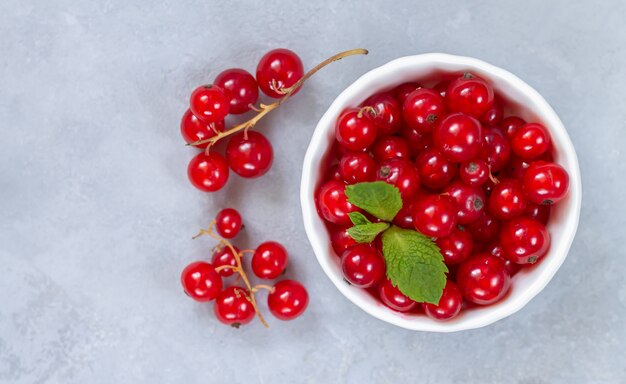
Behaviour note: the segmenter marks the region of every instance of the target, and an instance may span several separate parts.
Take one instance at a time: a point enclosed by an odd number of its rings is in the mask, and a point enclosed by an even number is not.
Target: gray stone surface
[[[333,382],[352,383],[622,383],[626,382],[625,277],[626,210],[622,199],[626,172],[626,2],[618,1],[333,2],[329,1],[256,2],[196,1],[1,1],[0,10],[0,383],[322,383]],[[302,156],[317,120],[340,91],[366,71],[399,56],[435,51],[474,56],[512,71],[540,91],[561,116],[577,149],[583,174],[584,194],[580,228],[569,257],[550,285],[521,312],[484,329],[453,334],[411,333],[371,318],[339,294],[318,266],[303,230],[298,197]],[[177,126],[190,90],[231,65],[253,70],[263,52],[282,45],[297,50],[308,67],[330,54],[349,48],[367,47],[372,54],[334,64],[315,77],[299,95],[257,127],[271,138],[275,148],[275,163],[268,175],[255,181],[233,177],[225,190],[209,196],[188,185],[185,169],[194,151],[182,145]],[[284,324],[270,318],[271,330],[265,331],[258,322],[237,331],[216,323],[210,306],[196,304],[182,295],[177,276],[186,263],[207,256],[211,243],[206,239],[191,241],[190,236],[226,204],[242,210],[248,228],[240,243],[244,248],[270,238],[286,244],[294,261],[289,274],[303,280],[313,297],[307,314],[297,321]]]

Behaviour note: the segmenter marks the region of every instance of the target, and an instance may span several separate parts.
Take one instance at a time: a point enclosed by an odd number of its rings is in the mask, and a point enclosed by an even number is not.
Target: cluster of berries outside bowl
[[[301,184],[301,202],[305,228],[317,258],[324,271],[339,290],[351,301],[371,315],[382,320],[407,329],[438,332],[451,332],[482,327],[513,314],[522,308],[546,286],[566,258],[577,228],[581,203],[581,183],[579,166],[574,148],[562,123],[554,111],[537,91],[509,72],[476,59],[442,54],[424,54],[397,59],[365,74],[338,96],[318,123],[305,156]],[[511,276],[511,287],[501,299],[488,305],[471,305],[447,321],[437,321],[417,311],[400,312],[392,309],[369,291],[347,283],[345,264],[333,248],[331,236],[316,201],[320,188],[328,179],[327,169],[330,157],[336,156],[336,124],[343,112],[351,108],[357,108],[370,96],[391,90],[404,83],[415,82],[432,87],[447,75],[469,73],[486,81],[510,110],[527,122],[539,123],[547,129],[551,142],[550,154],[553,161],[564,169],[569,177],[569,189],[566,196],[550,209],[550,217],[546,225],[550,242],[548,251],[536,264],[523,268]]]

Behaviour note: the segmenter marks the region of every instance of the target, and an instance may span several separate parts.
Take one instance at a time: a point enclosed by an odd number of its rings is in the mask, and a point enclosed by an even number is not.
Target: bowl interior
[[[408,329],[441,332],[449,332],[485,326],[516,312],[544,288],[563,262],[575,235],[580,211],[581,195],[580,173],[574,148],[558,116],[543,98],[532,88],[515,76],[506,71],[476,59],[442,54],[425,54],[397,59],[371,71],[361,77],[337,97],[317,125],[305,157],[302,180],[301,199],[305,228],[317,258],[325,272],[341,292],[363,310],[380,319]],[[523,269],[513,277],[512,288],[507,296],[496,304],[462,311],[460,315],[448,322],[438,322],[418,314],[403,314],[389,309],[364,290],[350,286],[343,281],[339,260],[331,247],[329,235],[322,220],[316,210],[314,194],[321,181],[322,170],[334,141],[334,130],[336,118],[345,108],[357,106],[370,95],[387,90],[407,81],[427,82],[423,85],[431,86],[435,78],[445,73],[459,73],[470,72],[487,80],[519,116],[530,122],[541,122],[549,129],[553,142],[554,160],[565,168],[570,176],[570,190],[567,198],[553,208],[548,228],[552,241],[550,250],[540,263]]]

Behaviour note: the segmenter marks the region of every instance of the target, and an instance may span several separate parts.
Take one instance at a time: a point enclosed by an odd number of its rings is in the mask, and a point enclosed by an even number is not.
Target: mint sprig
[[[345,193],[349,202],[376,217],[387,222],[391,222],[398,212],[402,207],[402,201],[400,193],[396,187],[381,181],[375,182],[365,182],[346,186]]]

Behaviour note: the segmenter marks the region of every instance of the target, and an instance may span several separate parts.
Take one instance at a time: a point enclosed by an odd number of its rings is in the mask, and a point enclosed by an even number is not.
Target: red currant
[[[421,88],[421,85],[415,82],[407,82],[397,86],[390,91],[393,95],[399,102],[402,107],[405,101],[409,94],[418,89]]]
[[[459,176],[464,183],[471,186],[480,186],[484,184],[489,177],[489,166],[485,161],[481,160],[471,160],[460,165]]]
[[[469,301],[481,305],[488,305],[496,302],[505,296],[509,289],[511,284],[511,279],[509,274],[502,259],[488,254],[481,253],[475,255],[463,263],[459,268],[456,275],[457,282],[464,298]]]
[[[437,149],[427,148],[419,154],[416,160],[418,171],[420,175],[420,179],[422,184],[430,188],[437,189],[442,187],[449,183],[455,175],[457,171],[457,167],[450,163]]]
[[[222,188],[227,182],[229,174],[228,165],[225,159],[219,154],[215,152],[211,152],[207,154],[203,152],[195,156],[190,162],[188,166],[188,177],[193,186],[201,190],[207,192],[214,192]]]
[[[528,202],[524,215],[529,217],[540,222],[545,225],[548,221],[550,216],[551,209],[550,205],[541,205],[530,202]]]
[[[241,216],[238,211],[232,208],[226,208],[217,213],[216,220],[216,229],[219,235],[225,238],[229,239],[234,238],[238,234],[242,227],[242,220]]]
[[[407,160],[399,158],[394,158],[386,160],[379,164],[376,170],[375,175],[376,180],[380,180],[397,187],[403,200],[409,200],[417,194],[420,184],[420,177],[414,164]]]
[[[284,96],[286,89],[292,86],[296,83],[303,77],[304,73],[303,65],[301,59],[293,52],[287,49],[275,49],[265,54],[257,65],[256,78],[259,88],[267,95],[273,98],[280,98]]]
[[[445,115],[446,111],[444,100],[438,93],[430,89],[424,88],[420,88],[409,94],[404,102],[402,109],[403,118],[407,125],[422,134],[430,132],[435,128],[435,123]]]
[[[502,105],[498,99],[499,98],[495,98],[493,104],[480,118],[481,123],[488,125],[497,125],[501,123],[503,118],[503,109]]]
[[[511,116],[506,118],[502,122],[500,126],[503,131],[508,138],[511,139],[514,133],[521,127],[527,123],[522,119],[516,116]]]
[[[397,136],[387,136],[378,140],[374,145],[372,149],[374,159],[378,162],[393,158],[403,158],[408,159],[410,156],[410,149],[407,140]]]
[[[288,255],[287,251],[280,243],[273,241],[268,241],[259,245],[252,256],[251,265],[253,271],[256,276],[263,279],[274,279],[280,276],[286,269],[288,262]]]
[[[434,237],[438,238],[448,236],[452,231],[456,225],[457,221],[457,210],[453,201],[450,197],[441,195],[428,195],[417,199],[413,207],[413,221],[416,229],[423,234],[430,237]]]
[[[537,204],[549,205],[557,203],[562,200],[567,196],[569,185],[569,177],[567,171],[562,167],[555,163],[543,161],[536,161],[530,164],[523,177],[523,187],[529,200]]]
[[[211,138],[224,129],[224,122],[223,120],[207,124],[199,119],[188,109],[182,117],[180,125],[181,133],[186,143],[190,144],[197,141]],[[206,148],[209,142],[195,146],[199,148]]]
[[[307,289],[301,284],[294,280],[282,280],[275,284],[272,290],[268,296],[267,304],[270,311],[276,318],[286,321],[295,319],[301,315],[307,308],[309,299]]]
[[[426,315],[435,320],[439,320],[440,321],[452,319],[460,313],[462,307],[463,299],[460,291],[456,284],[449,280],[448,279],[445,286],[438,305],[435,305],[431,303],[424,303],[423,307]]]
[[[523,126],[516,130],[511,139],[511,146],[514,153],[521,158],[527,160],[536,158],[548,150],[550,146],[551,141],[549,133],[543,125],[536,123],[531,123]]]
[[[480,157],[487,162],[492,172],[496,172],[503,168],[508,162],[511,156],[511,150],[509,141],[503,133],[498,128],[492,127],[488,127],[483,130],[483,142],[482,149],[480,152]]]
[[[220,73],[216,78],[214,82],[217,86],[221,87],[230,101],[229,113],[233,114],[241,114],[250,110],[252,105],[256,104],[258,97],[258,87],[255,78],[248,72],[239,68],[231,68]]]
[[[417,306],[417,303],[405,295],[396,287],[393,284],[388,278],[378,286],[378,291],[380,299],[385,305],[394,310],[400,312],[406,312],[412,309]]]
[[[200,302],[204,302],[212,300],[222,291],[222,280],[220,276],[215,270],[214,266],[209,263],[198,261],[188,265],[181,273],[181,282],[186,293],[189,296],[193,299]]]
[[[494,93],[492,87],[486,83],[483,79],[474,76],[470,74],[465,74],[452,82],[449,86],[446,93],[445,99],[448,110],[454,112],[460,112],[479,118],[485,114],[492,106],[494,101]]]
[[[219,321],[227,325],[230,325],[236,328],[240,326],[248,323],[254,318],[255,312],[254,308],[249,298],[248,293],[244,288],[235,286],[226,288],[215,300],[214,311],[216,316]]]
[[[344,252],[341,262],[344,278],[351,284],[360,288],[368,288],[377,284],[385,276],[385,262],[379,250],[368,245],[360,244]]]
[[[206,123],[212,123],[222,121],[229,114],[229,101],[222,88],[214,85],[204,85],[195,89],[192,93],[190,99],[190,109],[195,116]]]
[[[509,272],[510,276],[514,276],[521,268],[521,265],[514,263],[508,259],[504,255],[504,251],[502,246],[499,242],[495,241],[488,244],[485,249],[484,252],[500,258],[504,261],[505,267],[508,272]]]
[[[457,223],[464,225],[469,224],[477,220],[481,216],[484,211],[484,207],[486,203],[486,198],[481,188],[467,185],[459,181],[453,181],[444,188],[443,192],[448,194],[451,197],[455,204],[457,215]]]
[[[382,93],[369,97],[361,106],[368,106],[373,108],[375,112],[374,120],[377,126],[379,135],[390,135],[395,133],[400,129],[402,121],[401,120],[402,107],[392,95],[388,93]]]
[[[260,177],[266,173],[270,168],[273,162],[273,150],[271,145],[265,136],[258,132],[254,131],[247,131],[234,134],[228,143],[226,150],[226,156],[231,169],[241,177],[250,178]]]
[[[437,246],[439,247],[445,263],[448,265],[458,264],[464,261],[471,255],[473,247],[473,241],[471,236],[467,231],[456,228],[455,227],[448,236],[439,238],[436,241]]]
[[[447,116],[437,124],[433,132],[433,140],[435,145],[439,150],[449,161],[456,162],[461,162],[468,161],[476,157],[481,149],[482,143],[482,128],[480,122],[473,117],[460,113],[454,113]]]
[[[359,211],[357,207],[348,202],[345,192],[345,184],[332,180],[334,181],[329,181],[321,187],[318,196],[318,206],[321,214],[324,219],[334,224],[341,225],[349,225],[352,223],[347,213]]]
[[[489,198],[488,205],[489,212],[495,217],[501,220],[509,220],[524,213],[527,204],[527,200],[520,182],[514,179],[506,179],[495,185],[495,186]]]
[[[403,125],[399,133],[399,135],[407,141],[410,150],[413,155],[419,154],[423,150],[429,147],[432,147],[432,136],[429,134],[422,134],[407,125]]]
[[[546,254],[550,245],[550,236],[544,225],[538,221],[525,217],[518,217],[504,224],[500,236],[500,240],[503,247],[505,257],[510,260],[518,264],[531,264],[535,262]]]
[[[485,212],[477,220],[472,223],[467,225],[466,228],[471,234],[475,242],[482,243],[486,243],[494,239],[498,234],[500,229],[500,225],[499,221],[489,214]]]
[[[369,154],[358,152],[360,153],[348,152],[343,155],[339,164],[339,171],[343,181],[349,184],[354,184],[356,183],[373,181],[375,177],[375,170],[376,164]]]
[[[508,163],[505,171],[508,176],[515,179],[522,180],[524,174],[526,170],[530,165],[530,161],[524,160],[516,156],[512,156],[512,157]]]
[[[443,80],[436,84],[433,88],[433,90],[434,90],[444,98],[445,98],[446,94],[451,82],[447,80]]]
[[[340,172],[339,165],[340,164],[335,164],[329,168],[326,174],[325,180],[334,180],[338,181],[343,182],[343,178]]]
[[[413,205],[415,201],[415,197],[414,199],[408,201],[404,201],[401,209],[396,215],[393,220],[393,224],[394,224],[402,228],[409,229],[414,229],[415,227],[413,221]],[[420,193],[418,190],[418,199]]]
[[[345,251],[358,244],[348,233],[347,231],[349,227],[333,227],[330,231],[331,244],[336,255],[341,257]]]
[[[368,106],[360,109],[352,108],[345,111],[340,115],[336,125],[336,138],[339,143],[348,150],[358,152],[363,151],[373,144],[376,139],[377,133],[377,127]]]
[[[221,246],[214,251],[212,257],[212,263],[215,268],[223,266],[227,266],[236,267],[238,266],[235,254],[233,252],[228,246]],[[231,268],[225,268],[219,271],[220,276],[227,277],[232,275],[236,272]],[[235,251],[238,255],[240,250],[236,247],[233,247]]]

